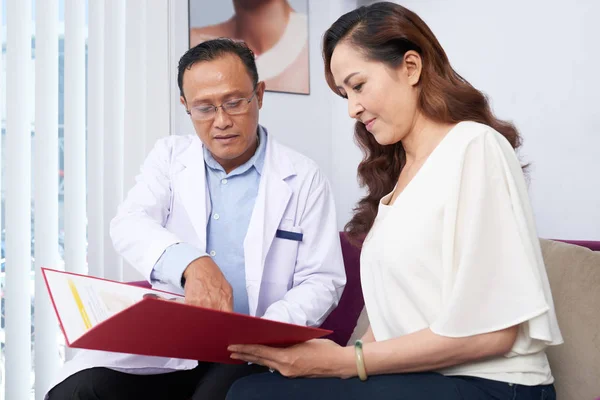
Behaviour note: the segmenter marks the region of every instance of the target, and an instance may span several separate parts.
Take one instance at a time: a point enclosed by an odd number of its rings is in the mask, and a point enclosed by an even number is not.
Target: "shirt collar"
[[[264,166],[267,137],[266,131],[263,127],[259,125],[257,131],[259,144],[257,149],[251,158],[247,162],[236,168],[227,175],[230,176],[243,174],[251,168],[254,167],[260,175]],[[205,164],[211,169],[225,172],[223,168],[214,158],[206,146],[203,145],[203,148]]]

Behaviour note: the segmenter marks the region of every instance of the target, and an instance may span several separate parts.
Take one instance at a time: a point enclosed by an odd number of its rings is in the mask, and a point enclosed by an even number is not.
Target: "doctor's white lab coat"
[[[265,161],[258,192],[244,244],[246,284],[251,315],[300,325],[319,326],[339,302],[346,280],[338,233],[333,199],[329,183],[312,160],[278,143],[269,134],[266,151]],[[128,194],[111,223],[111,235],[115,249],[149,281],[152,269],[165,250],[175,243],[186,242],[205,252],[207,219],[210,214],[210,200],[206,182],[202,143],[196,135],[172,136],[159,140],[145,161],[133,187]],[[62,368],[52,387],[80,370],[102,366],[138,374],[149,374],[195,368],[197,361],[85,350],[82,350]],[[276,237],[276,230],[302,233],[302,240],[298,241]],[[182,294],[182,288],[153,281],[154,288]]]

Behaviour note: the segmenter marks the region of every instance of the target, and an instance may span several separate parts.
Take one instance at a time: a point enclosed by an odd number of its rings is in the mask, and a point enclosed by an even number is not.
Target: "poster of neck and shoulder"
[[[189,44],[190,48],[202,42],[219,37],[224,37],[244,41],[255,54],[259,79],[266,82],[266,90],[271,91],[301,94],[309,94],[308,4],[308,0],[189,0]]]

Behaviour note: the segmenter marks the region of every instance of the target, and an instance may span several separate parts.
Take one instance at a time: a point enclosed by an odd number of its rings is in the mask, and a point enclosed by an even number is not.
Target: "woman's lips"
[[[368,131],[371,132],[374,124],[376,120],[375,118],[372,119],[365,122],[365,126]]]

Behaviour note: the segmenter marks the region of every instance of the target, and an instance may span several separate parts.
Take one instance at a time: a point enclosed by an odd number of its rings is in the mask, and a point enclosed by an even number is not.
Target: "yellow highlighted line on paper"
[[[74,283],[71,279],[68,279],[68,283],[76,303],[84,323],[86,329],[90,329],[92,326],[88,315]]]

